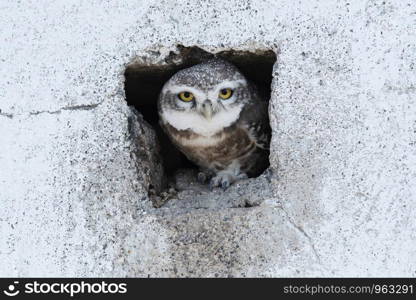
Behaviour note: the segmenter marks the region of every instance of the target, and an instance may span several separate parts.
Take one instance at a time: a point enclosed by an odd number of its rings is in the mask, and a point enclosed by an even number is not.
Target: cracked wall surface
[[[0,276],[416,276],[416,105],[416,31],[416,7],[413,1],[190,1],[130,1],[114,2],[69,0],[65,1],[3,1],[0,40],[8,46],[0,49]],[[128,106],[124,97],[123,82],[126,65],[136,60],[153,64],[161,63],[177,45],[196,46],[213,53],[232,49],[246,51],[256,49],[273,50],[278,57],[273,72],[272,94],[269,108],[273,133],[270,158],[271,168],[264,176],[243,182],[225,193],[219,192],[202,203],[176,200],[159,209],[153,208],[147,189],[161,167],[152,149],[157,146],[153,131]]]

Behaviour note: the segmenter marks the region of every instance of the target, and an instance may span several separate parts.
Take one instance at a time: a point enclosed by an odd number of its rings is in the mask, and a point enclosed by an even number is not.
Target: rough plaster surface
[[[413,1],[228,1],[68,1],[2,1],[0,27],[0,146],[0,276],[416,276],[416,71],[416,6]],[[277,53],[270,107],[273,135],[270,158],[272,171],[267,177],[249,181],[243,194],[250,199],[258,198],[258,188],[267,183],[263,201],[252,207],[235,208],[242,205],[221,205],[221,194],[207,205],[176,201],[161,209],[152,208],[148,195],[148,184],[160,166],[148,158],[153,154],[145,150],[157,147],[151,130],[134,115],[124,100],[123,73],[127,64],[136,58],[149,63],[160,63],[177,44],[200,47],[208,51],[270,49]],[[233,192],[238,197],[240,186],[222,197],[231,203]]]

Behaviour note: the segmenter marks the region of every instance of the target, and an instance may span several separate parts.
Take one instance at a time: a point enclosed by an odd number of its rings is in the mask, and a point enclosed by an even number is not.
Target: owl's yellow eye
[[[226,89],[221,89],[219,93],[219,97],[224,100],[228,99],[232,96],[233,92],[233,90],[229,88],[224,88]]]
[[[194,99],[194,95],[192,93],[185,91],[186,92],[182,92],[178,94],[179,99],[185,102],[189,102],[193,100]]]

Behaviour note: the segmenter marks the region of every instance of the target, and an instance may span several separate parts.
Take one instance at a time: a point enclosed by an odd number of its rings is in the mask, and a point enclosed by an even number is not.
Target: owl
[[[160,93],[158,101],[158,110],[161,126],[172,142],[188,159],[201,168],[197,179],[202,182],[209,182],[211,188],[218,187],[225,189],[238,180],[260,175],[268,166],[270,131],[268,116],[268,104],[260,96],[255,86],[245,78],[236,66],[220,58],[215,58],[179,71],[172,76],[164,85]]]

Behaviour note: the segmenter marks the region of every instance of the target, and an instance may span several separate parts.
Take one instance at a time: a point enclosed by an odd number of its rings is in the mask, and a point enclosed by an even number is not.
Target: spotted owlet
[[[163,87],[158,100],[158,109],[161,126],[174,144],[186,157],[200,167],[201,171],[197,176],[200,181],[210,180],[210,186],[226,188],[235,181],[244,178],[257,176],[267,168],[269,151],[270,131],[268,117],[267,102],[262,99],[257,90],[234,65],[222,59],[216,58],[179,71],[168,80]]]

